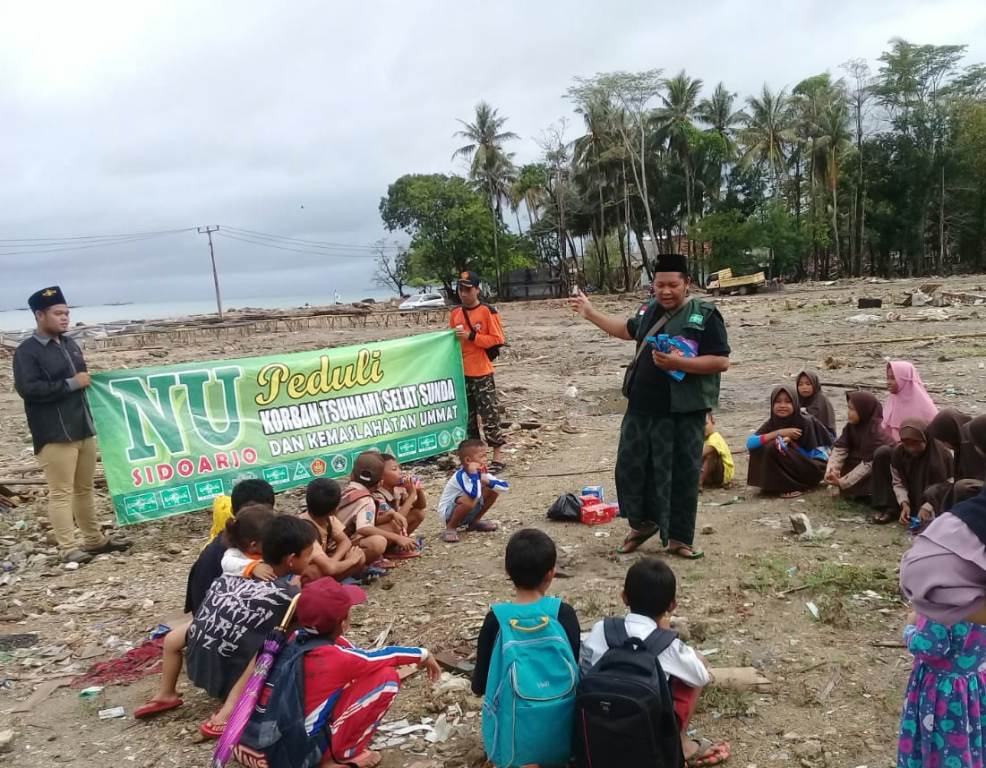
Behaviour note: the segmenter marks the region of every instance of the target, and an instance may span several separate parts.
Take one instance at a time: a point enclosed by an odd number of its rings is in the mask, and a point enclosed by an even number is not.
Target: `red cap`
[[[343,585],[330,577],[323,577],[304,586],[296,610],[296,616],[300,626],[313,629],[320,634],[331,633],[346,618],[351,607],[365,602],[367,598],[365,591],[355,585]]]

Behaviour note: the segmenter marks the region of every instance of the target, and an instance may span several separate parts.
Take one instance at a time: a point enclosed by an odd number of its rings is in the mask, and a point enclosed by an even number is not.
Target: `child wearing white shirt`
[[[661,667],[669,681],[680,726],[683,752],[689,768],[716,765],[726,761],[731,754],[729,742],[713,743],[707,740],[696,740],[688,737],[688,728],[702,688],[713,680],[704,657],[679,639],[675,639],[658,657]],[[658,629],[669,629],[671,618],[676,608],[676,580],[673,571],[663,560],[653,557],[641,559],[627,571],[622,598],[630,610],[625,619],[625,628],[628,635],[642,640]],[[609,649],[605,636],[603,621],[598,621],[581,645],[580,666],[583,675],[587,674]]]

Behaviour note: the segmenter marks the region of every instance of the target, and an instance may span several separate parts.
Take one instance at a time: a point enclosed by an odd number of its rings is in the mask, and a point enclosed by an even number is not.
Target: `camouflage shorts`
[[[486,376],[465,378],[469,414],[468,429],[468,435],[472,440],[481,438],[478,420],[482,422],[482,437],[488,445],[493,447],[502,446],[505,442],[500,425],[500,417],[494,375],[490,374]]]

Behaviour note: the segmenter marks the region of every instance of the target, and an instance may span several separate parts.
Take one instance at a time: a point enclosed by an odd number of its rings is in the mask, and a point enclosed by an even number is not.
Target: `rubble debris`
[[[881,308],[883,303],[882,299],[876,298],[859,297],[857,300],[857,309],[866,309]]]
[[[793,530],[800,537],[809,539],[813,537],[814,533],[811,522],[805,513],[792,513],[789,518]]]

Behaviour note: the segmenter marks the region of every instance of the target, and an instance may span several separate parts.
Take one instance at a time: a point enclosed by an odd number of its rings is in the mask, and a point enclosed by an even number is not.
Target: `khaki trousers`
[[[75,536],[75,526],[82,532],[84,547],[94,549],[106,543],[96,516],[93,483],[97,457],[97,444],[94,436],[80,441],[64,443],[47,443],[37,455],[49,487],[48,514],[60,552],[65,553],[77,548]]]

